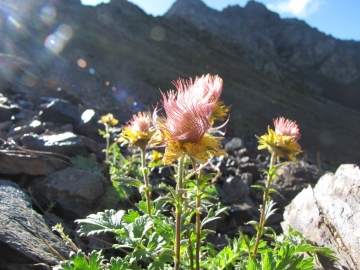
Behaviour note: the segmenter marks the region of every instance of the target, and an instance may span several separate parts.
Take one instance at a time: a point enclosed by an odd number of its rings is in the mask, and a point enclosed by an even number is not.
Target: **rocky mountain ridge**
[[[287,79],[289,71],[297,73],[301,76],[307,86],[319,94],[334,101],[357,110],[360,103],[358,90],[360,86],[360,42],[339,40],[327,35],[308,25],[303,21],[296,19],[281,19],[278,14],[269,10],[262,4],[255,1],[249,1],[243,9],[239,5],[229,6],[219,12],[208,7],[200,0],[177,0],[164,16],[170,18],[179,17],[194,24],[199,30],[208,31],[227,42],[236,44],[239,48],[248,50],[245,57],[253,64],[255,68],[269,73],[279,81],[283,81]],[[335,87],[330,87],[329,83],[324,82],[324,76],[327,81],[338,83]],[[345,89],[339,89],[340,84],[345,84]],[[344,92],[349,91],[345,96]]]
[[[276,116],[283,116],[297,121],[303,134],[301,141],[305,156],[314,163],[318,161],[332,169],[343,163],[360,163],[360,144],[358,140],[360,133],[356,123],[360,122],[359,101],[359,79],[358,42],[336,40],[325,35],[297,20],[283,20],[275,13],[269,11],[261,4],[251,1],[243,8],[235,6],[219,12],[206,7],[200,0],[178,0],[164,17],[151,17],[135,5],[124,0],[113,0],[108,4],[101,4],[95,7],[81,5],[79,0],[45,0],[24,4],[22,0],[2,3],[0,32],[5,38],[0,42],[1,54],[0,91],[6,93],[19,93],[19,98],[32,101],[44,96],[69,100],[84,111],[90,108],[101,114],[111,112],[124,124],[135,111],[152,109],[160,99],[159,88],[164,91],[175,88],[170,83],[179,78],[193,78],[207,73],[220,75],[224,81],[223,100],[231,106],[231,116],[226,132],[228,137],[241,136],[249,147],[256,147],[255,134],[262,135]],[[21,119],[13,118],[14,129],[22,124]],[[198,15],[192,16],[191,9]]]

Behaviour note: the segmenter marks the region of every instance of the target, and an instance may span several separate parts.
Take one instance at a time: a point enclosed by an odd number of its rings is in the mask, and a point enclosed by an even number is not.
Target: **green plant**
[[[88,171],[93,173],[97,175],[102,179],[105,179],[105,177],[101,170],[98,166],[96,162],[86,157],[79,155],[76,156],[71,158],[70,157],[70,161],[75,168]]]
[[[120,141],[125,142],[140,148],[141,168],[139,159],[134,163],[135,157],[123,158],[116,143],[108,147],[113,152],[108,158],[112,180],[122,186],[136,187],[143,196],[133,209],[116,211],[106,210],[76,221],[80,225],[78,233],[89,236],[102,233],[112,233],[117,241],[113,248],[122,250],[126,255],[120,258],[111,258],[110,263],[125,265],[126,269],[219,269],[277,270],[288,269],[315,269],[314,264],[317,260],[317,253],[334,260],[334,252],[327,248],[314,246],[299,233],[289,228],[289,235],[276,235],[272,228],[265,226],[267,220],[275,211],[275,204],[271,198],[276,172],[284,163],[277,164],[278,158],[283,157],[296,162],[295,156],[301,152],[301,147],[297,142],[300,137],[299,129],[295,122],[281,118],[274,120],[275,130],[268,128],[268,133],[258,138],[259,148],[268,150],[272,156],[265,186],[252,186],[263,190],[263,203],[260,208],[260,220],[247,222],[256,229],[256,236],[251,238],[239,230],[239,237],[229,240],[229,245],[219,251],[210,243],[206,243],[205,238],[212,231],[204,227],[207,223],[217,219],[225,209],[210,202],[214,195],[214,189],[209,187],[213,183],[214,175],[204,173],[204,169],[213,155],[226,155],[219,142],[222,137],[215,137],[210,131],[219,132],[217,128],[213,128],[210,119],[215,115],[223,117],[227,107],[217,103],[222,82],[220,78],[207,75],[192,81],[178,81],[175,85],[178,89],[178,93],[170,92],[164,96],[163,104],[167,117],[154,115],[153,120],[156,132],[145,114],[140,114],[131,121],[123,131]],[[168,194],[151,201],[151,188],[148,177],[149,168],[146,164],[145,145],[159,143],[166,147],[163,158],[163,164],[174,166],[175,189],[171,186],[167,187]],[[83,254],[73,255],[67,265],[75,265],[76,269],[90,269],[90,256],[93,260],[93,265],[101,268],[103,258],[100,253],[92,252],[85,263]],[[192,93],[193,88],[199,91]],[[63,236],[68,242],[72,241]],[[79,267],[74,262],[78,261]]]

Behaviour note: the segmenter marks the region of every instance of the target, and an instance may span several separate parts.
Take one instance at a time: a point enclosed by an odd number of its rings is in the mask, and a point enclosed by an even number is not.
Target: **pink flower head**
[[[152,127],[152,123],[151,118],[147,113],[143,112],[138,112],[138,115],[133,115],[133,119],[127,122],[128,127],[135,131],[148,132]]]
[[[222,91],[223,81],[218,75],[212,76],[208,74],[200,77],[197,77],[193,83],[191,79],[189,81],[179,80],[173,84],[177,88],[179,92],[185,92],[186,89],[191,93],[192,99],[196,99],[198,103],[213,103],[218,101]]]
[[[277,117],[274,121],[275,130],[276,134],[287,136],[291,136],[295,141],[298,141],[299,140],[301,136],[298,126],[295,121],[293,121],[286,119],[283,117],[279,117],[278,119]]]
[[[154,111],[153,118],[154,124],[162,134],[165,140],[172,140],[195,143],[199,141],[203,136],[211,127],[209,120],[208,120],[215,107],[216,103],[210,103],[202,102],[193,95],[192,91],[192,82],[180,80],[175,84],[177,87],[179,92],[170,91],[166,94],[162,93],[163,101],[163,107],[167,117],[158,117],[157,110]]]
[[[215,108],[222,90],[222,80],[217,76],[206,75],[195,79],[195,81],[189,80],[177,80],[174,84],[178,92],[170,91],[166,94],[161,92],[163,99],[163,107],[167,116],[158,116],[157,109],[154,110],[153,117],[153,123],[158,131],[151,140],[149,144],[161,144],[166,145],[164,160],[164,164],[170,164],[183,154],[186,154],[201,163],[206,162],[210,155],[222,155],[227,154],[223,151],[219,150],[221,146],[219,137],[213,137],[207,133],[216,131],[223,126],[216,128],[211,128],[210,118]]]
[[[147,144],[155,132],[152,122],[151,117],[146,113],[139,112],[138,115],[133,115],[133,117],[127,124],[123,129],[118,140],[119,143],[133,145],[140,147],[140,148],[144,150]]]

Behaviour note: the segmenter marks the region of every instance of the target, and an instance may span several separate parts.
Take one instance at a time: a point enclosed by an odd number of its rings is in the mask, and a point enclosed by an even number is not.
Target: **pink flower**
[[[276,134],[287,136],[291,136],[295,141],[298,141],[299,140],[301,136],[298,126],[295,121],[293,121],[286,119],[283,117],[279,117],[278,119],[277,117],[274,121],[275,130]]]
[[[189,80],[177,80],[174,84],[178,91],[169,91],[167,94],[161,93],[163,98],[163,107],[167,116],[158,116],[156,109],[153,114],[153,123],[158,131],[149,143],[154,144],[160,143],[166,146],[164,158],[164,163],[169,164],[175,160],[184,153],[202,163],[206,162],[209,155],[216,155],[225,154],[218,148],[221,147],[219,138],[211,136],[207,133],[219,130],[211,127],[210,118],[215,108],[222,90],[222,80],[217,76],[206,75],[195,79],[195,81]]]

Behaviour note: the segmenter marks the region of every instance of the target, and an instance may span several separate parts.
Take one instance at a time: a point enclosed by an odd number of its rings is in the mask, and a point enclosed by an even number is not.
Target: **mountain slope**
[[[321,73],[318,62],[309,66],[296,65],[296,58],[307,52],[306,48],[291,46],[286,36],[274,38],[275,33],[280,36],[283,30],[277,30],[282,24],[297,29],[293,24],[301,24],[303,28],[293,35],[319,35],[316,31],[298,21],[284,21],[257,3],[248,4],[246,8],[230,7],[221,12],[212,10],[197,0],[179,0],[174,4],[185,3],[184,16],[170,10],[165,17],[150,17],[136,6],[124,0],[113,0],[109,3],[93,7],[79,5],[79,1],[52,0],[51,4],[58,14],[50,24],[41,20],[42,7],[49,3],[45,1],[22,7],[23,0],[14,0],[7,10],[0,11],[1,19],[6,22],[0,27],[1,35],[7,38],[0,41],[2,52],[18,55],[31,62],[39,74],[35,85],[23,85],[20,79],[17,85],[12,81],[12,87],[23,87],[25,92],[40,93],[44,87],[55,90],[60,88],[77,96],[83,108],[93,107],[102,113],[112,112],[123,122],[129,119],[132,113],[140,109],[152,109],[160,99],[159,88],[165,91],[174,88],[170,82],[180,78],[193,78],[207,73],[220,75],[224,81],[223,99],[231,108],[231,116],[227,128],[227,136],[239,136],[244,138],[249,148],[256,147],[255,134],[262,135],[275,117],[282,116],[298,121],[302,134],[300,142],[309,158],[315,161],[319,152],[321,159],[329,168],[344,163],[360,163],[359,123],[360,114],[347,100],[355,102],[359,96],[354,94],[354,87],[359,90],[356,78],[349,82]],[[71,28],[72,34],[58,53],[43,45],[50,33],[55,35],[63,24]],[[27,35],[22,34],[23,29],[14,29],[7,19],[8,14],[27,14],[22,22],[26,27]],[[194,21],[187,11],[186,4],[196,2],[194,10],[199,22]],[[347,94],[341,94],[337,91],[327,92],[329,87],[347,89]],[[353,49],[343,49],[345,54],[354,54],[359,46],[356,42]],[[267,18],[274,23],[261,24],[259,18]],[[338,69],[348,69],[347,65],[339,63]],[[87,63],[85,67],[78,66],[80,59]],[[257,7],[265,16],[255,15]],[[329,38],[319,32],[325,41]],[[248,8],[254,4],[255,12]],[[352,58],[357,68],[356,57]],[[241,18],[237,22],[232,16]],[[242,30],[234,32],[233,27]]]

